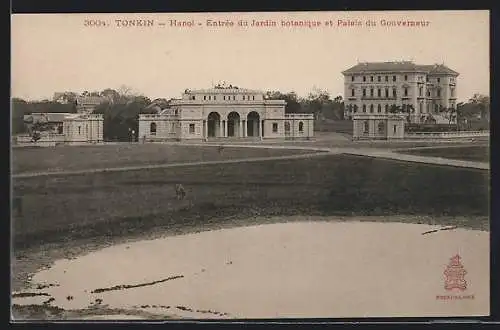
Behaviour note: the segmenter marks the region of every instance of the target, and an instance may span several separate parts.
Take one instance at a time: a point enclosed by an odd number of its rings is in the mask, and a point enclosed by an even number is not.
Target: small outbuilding
[[[404,139],[404,128],[405,120],[404,116],[396,114],[372,114],[368,115],[364,114],[355,114],[353,117],[353,140],[360,140],[364,139],[370,140]]]

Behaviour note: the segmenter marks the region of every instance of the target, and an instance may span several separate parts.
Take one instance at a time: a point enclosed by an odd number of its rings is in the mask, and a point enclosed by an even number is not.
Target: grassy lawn
[[[332,155],[307,159],[214,165],[53,177],[35,177],[14,180],[14,194],[23,198],[23,214],[14,217],[13,229],[16,249],[48,242],[90,237],[108,239],[115,236],[139,234],[149,230],[175,230],[187,227],[203,230],[232,222],[236,224],[255,215],[424,215],[430,223],[442,223],[441,217],[458,216],[464,220],[450,220],[453,224],[471,228],[488,228],[489,200],[489,173],[486,171],[406,163],[352,156]],[[182,182],[187,191],[187,201],[175,200],[174,184]]]
[[[416,155],[435,157],[439,157],[453,159],[469,161],[485,162],[489,162],[490,158],[489,146],[462,146],[460,147],[453,147],[449,148],[443,147],[439,147],[426,149],[408,150],[402,152],[402,153]]]
[[[29,148],[13,148],[12,165],[14,173],[49,171],[94,169],[112,167],[165,164],[172,163],[202,161],[210,161],[271,156],[281,156],[295,154],[309,153],[312,151],[301,150],[267,149],[224,147],[223,153],[219,153],[218,146],[206,146],[202,147],[186,145],[143,144],[121,144],[117,145],[85,146],[68,146]]]

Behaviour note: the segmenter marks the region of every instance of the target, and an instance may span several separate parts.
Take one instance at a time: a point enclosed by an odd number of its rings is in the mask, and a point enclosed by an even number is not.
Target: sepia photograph
[[[486,10],[440,11],[367,11],[27,14],[11,14],[11,321],[165,320],[204,320],[481,317],[490,315],[490,13]]]

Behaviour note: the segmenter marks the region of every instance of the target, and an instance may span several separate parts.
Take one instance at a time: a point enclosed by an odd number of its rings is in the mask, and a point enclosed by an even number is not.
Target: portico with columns
[[[172,139],[181,140],[197,139],[206,141],[216,139],[253,139],[260,140],[264,139],[298,137],[309,138],[313,136],[313,115],[301,114],[285,115],[285,100],[266,100],[264,93],[255,90],[241,89],[235,86],[218,86],[211,89],[197,90],[185,90],[181,99],[171,101],[171,108],[164,110],[158,114],[145,114],[139,116],[139,137],[146,141],[155,141]],[[295,123],[301,128],[296,132],[286,134],[286,128]]]

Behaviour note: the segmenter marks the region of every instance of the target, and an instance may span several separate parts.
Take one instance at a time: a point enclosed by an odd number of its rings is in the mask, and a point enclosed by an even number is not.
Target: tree
[[[486,119],[489,117],[490,107],[490,97],[485,95],[479,94],[474,94],[472,98],[468,102],[474,105],[479,109],[479,113],[481,117],[481,119]]]
[[[320,89],[315,87],[312,92],[310,92],[305,102],[310,113],[313,113],[316,120],[319,120],[322,114],[325,109],[325,105],[332,102],[330,98],[330,94],[325,90]]]
[[[299,99],[296,93],[292,91],[292,92],[283,93],[279,91],[268,91],[264,94],[266,99],[275,100],[284,100],[286,103],[285,109],[285,113],[300,113],[302,109],[300,102],[299,104]]]
[[[119,102],[120,98],[120,93],[117,91],[113,89],[107,88],[100,92],[100,96],[108,98],[114,102]]]
[[[439,107],[438,112],[442,114],[443,114],[444,117],[448,119],[448,124],[451,125],[452,123],[456,123],[458,129],[458,117],[457,108],[453,107],[445,107],[441,105],[439,105]]]

